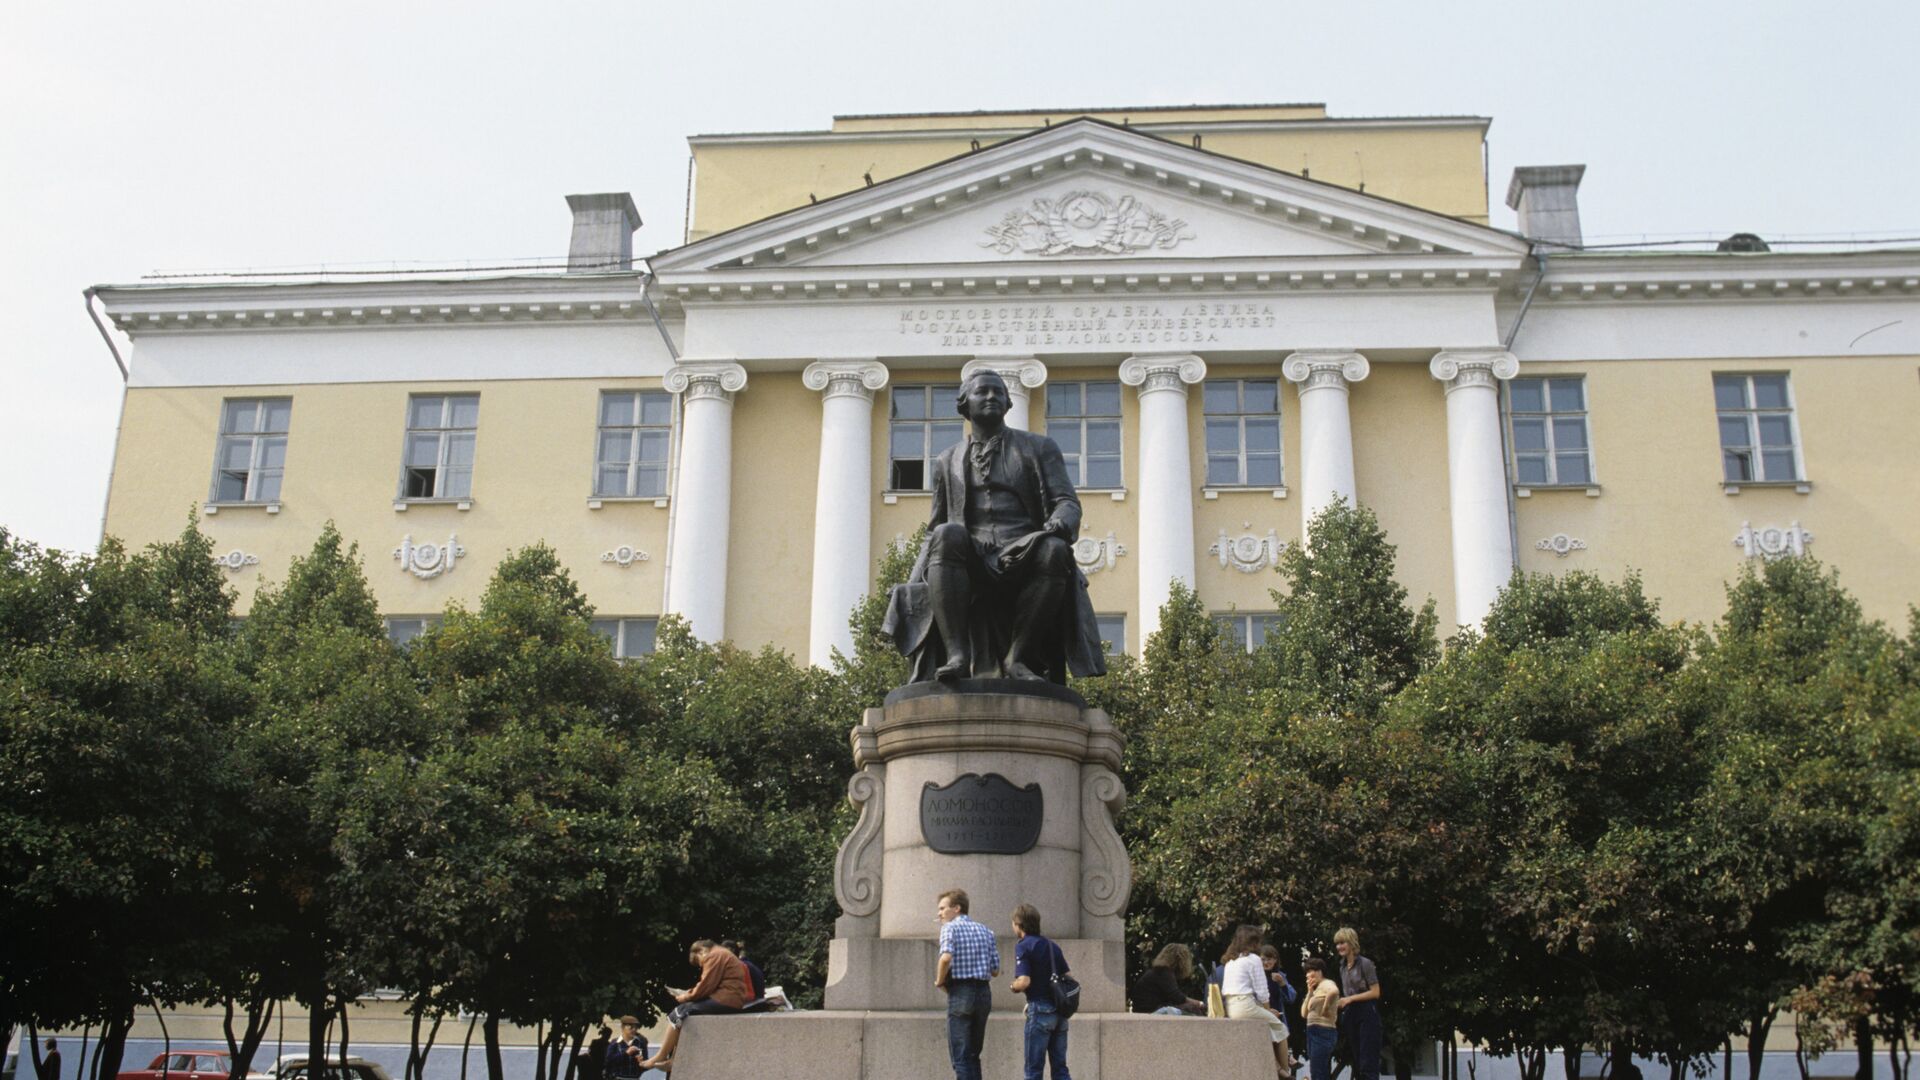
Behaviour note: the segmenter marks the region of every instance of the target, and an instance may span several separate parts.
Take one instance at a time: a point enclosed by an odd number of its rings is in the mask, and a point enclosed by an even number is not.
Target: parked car
[[[155,1055],[145,1069],[121,1070],[117,1075],[117,1080],[182,1080],[223,1080],[229,1075],[231,1058],[228,1051],[195,1048],[174,1050]],[[257,1080],[263,1075],[256,1072],[249,1074],[250,1080]]]
[[[392,1080],[389,1073],[379,1063],[357,1056],[329,1059],[319,1077],[314,1077],[309,1067],[309,1057],[303,1054],[281,1056],[268,1070],[265,1080]]]

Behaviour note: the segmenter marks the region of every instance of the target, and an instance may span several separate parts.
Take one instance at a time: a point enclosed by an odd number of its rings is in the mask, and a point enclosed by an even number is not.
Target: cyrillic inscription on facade
[[[1171,345],[1258,344],[1277,323],[1273,303],[1260,301],[1222,302],[1114,302],[1110,303],[972,304],[915,307],[901,310],[896,320],[899,334],[938,348],[970,349],[998,347],[1030,348]]]
[[[1044,817],[1042,790],[1037,782],[1018,788],[1001,775],[967,773],[942,788],[928,781],[921,793],[921,831],[927,845],[942,854],[1021,854],[1035,847]]]

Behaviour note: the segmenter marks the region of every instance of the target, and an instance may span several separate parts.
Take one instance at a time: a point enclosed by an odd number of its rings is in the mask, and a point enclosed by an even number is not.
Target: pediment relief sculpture
[[[1101,254],[1123,254],[1152,249],[1170,249],[1194,237],[1184,220],[1168,217],[1131,195],[1114,195],[1077,189],[1052,198],[1034,198],[1028,205],[1008,212],[999,222],[986,229],[988,239],[980,245],[1005,255],[1078,256]]]

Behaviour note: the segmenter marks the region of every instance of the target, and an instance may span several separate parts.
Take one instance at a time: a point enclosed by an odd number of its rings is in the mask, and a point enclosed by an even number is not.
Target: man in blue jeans
[[[1014,951],[1014,976],[1009,988],[1016,992],[1024,992],[1028,999],[1024,1031],[1024,1080],[1042,1080],[1043,1066],[1050,1062],[1053,1080],[1071,1080],[1067,1066],[1068,1020],[1057,1014],[1052,984],[1055,973],[1064,974],[1069,970],[1063,955],[1049,939],[1041,935],[1040,913],[1031,904],[1021,904],[1013,911],[1012,922],[1018,939]]]
[[[968,916],[969,898],[963,889],[951,889],[939,895],[937,915],[942,925],[939,937],[939,956],[934,984],[948,994],[947,1025],[950,1057],[957,1080],[982,1080],[981,1055],[991,1004],[990,978],[999,974],[997,944],[991,931]]]

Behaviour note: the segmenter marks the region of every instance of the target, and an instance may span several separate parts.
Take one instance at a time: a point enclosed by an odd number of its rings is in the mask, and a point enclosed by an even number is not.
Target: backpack
[[[1054,961],[1051,985],[1056,1015],[1063,1020],[1071,1017],[1079,1008],[1081,997],[1081,984],[1062,970],[1065,966],[1064,957],[1057,944],[1053,944]]]

